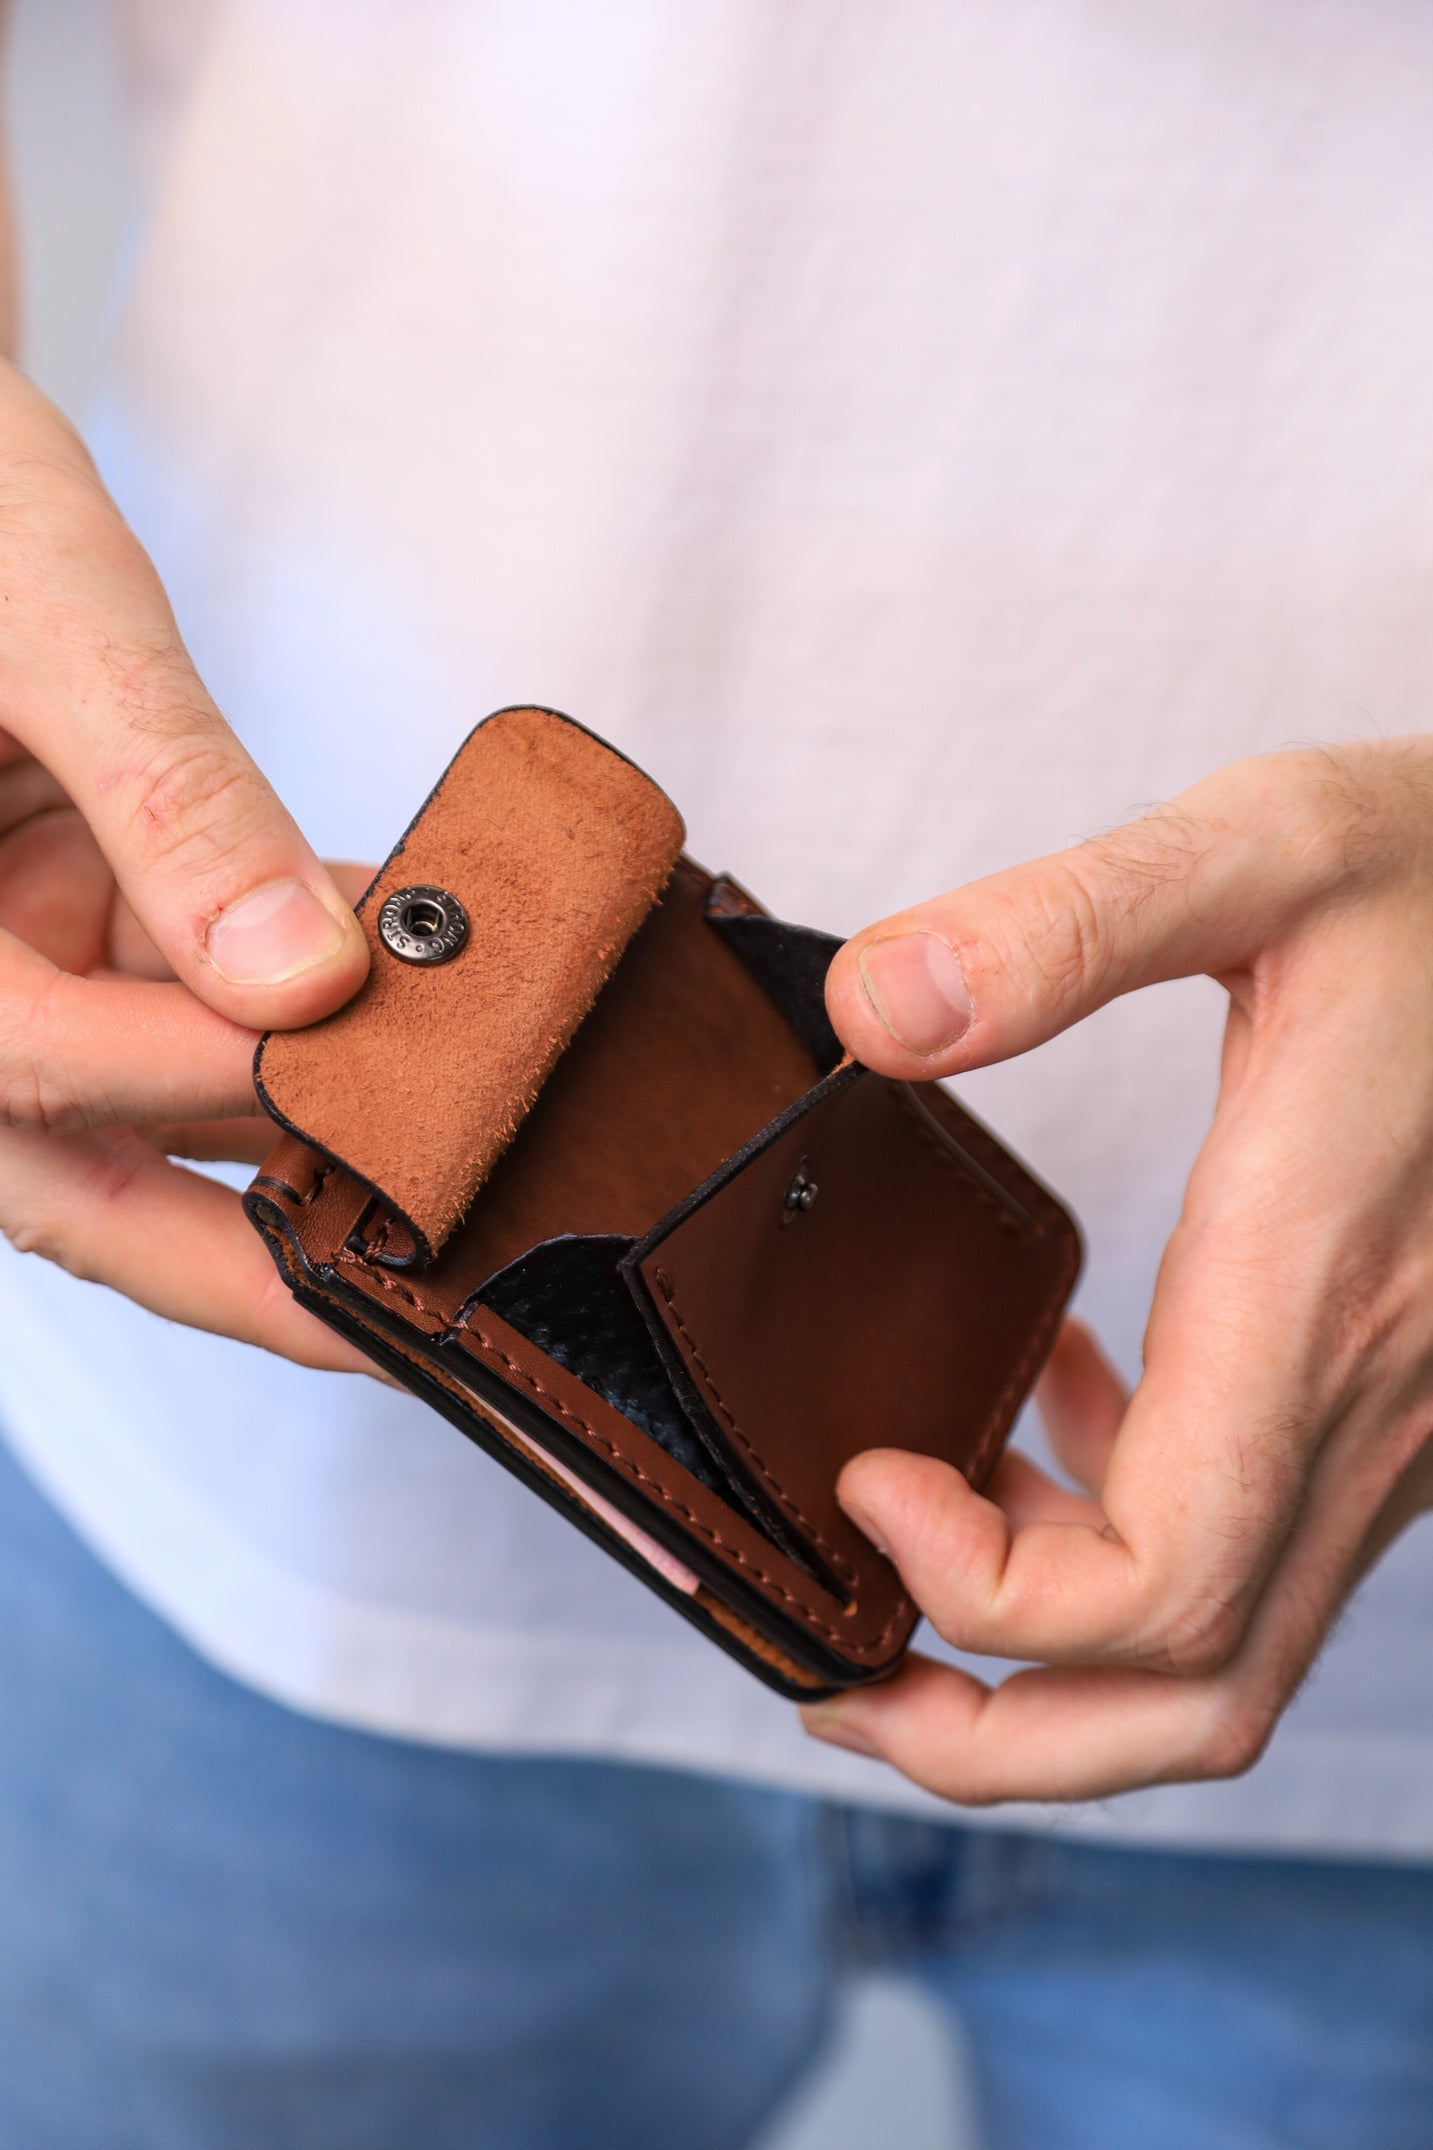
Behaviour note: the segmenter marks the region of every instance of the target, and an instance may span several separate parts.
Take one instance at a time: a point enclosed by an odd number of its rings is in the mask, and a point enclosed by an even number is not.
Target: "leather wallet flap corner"
[[[349,1005],[305,1031],[268,1033],[255,1054],[255,1080],[260,1099],[280,1125],[345,1166],[376,1191],[412,1232],[411,1250],[395,1240],[389,1262],[425,1261],[441,1247],[514,1136],[550,1073],[668,879],[684,838],[680,817],[666,796],[631,763],[568,719],[536,708],[498,711],[470,735],[357,908],[373,957],[369,978]],[[467,913],[468,937],[451,959],[429,963],[398,960],[378,933],[379,914],[391,895],[426,886],[449,892]]]

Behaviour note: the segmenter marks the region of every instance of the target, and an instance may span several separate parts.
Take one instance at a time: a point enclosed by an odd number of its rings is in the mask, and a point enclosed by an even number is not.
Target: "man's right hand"
[[[191,664],[154,568],[108,497],[79,438],[43,396],[14,369],[0,365],[0,1228],[22,1250],[40,1252],[173,1318],[251,1340],[311,1364],[357,1369],[367,1363],[294,1305],[230,1191],[168,1162],[156,1129],[255,1114],[250,1063],[257,1030],[305,1025],[343,1004],[367,975],[367,945],[347,901],[219,713]],[[240,1132],[233,1149],[248,1156],[254,1139]]]

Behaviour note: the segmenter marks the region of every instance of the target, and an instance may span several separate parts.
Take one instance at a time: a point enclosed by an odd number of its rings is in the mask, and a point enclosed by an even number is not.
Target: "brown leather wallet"
[[[800,1700],[885,1676],[897,1665],[919,1616],[894,1568],[848,1520],[834,1494],[841,1466],[861,1450],[887,1445],[943,1457],[981,1485],[1050,1344],[1080,1263],[1079,1234],[1061,1205],[939,1086],[884,1079],[845,1058],[824,1010],[823,981],[836,939],[772,919],[742,888],[683,857],[681,818],[662,792],[624,757],[555,711],[503,709],[473,731],[357,907],[373,950],[370,978],[352,1003],[306,1031],[268,1033],[254,1060],[258,1096],[284,1132],[245,1200],[296,1298],[449,1419],[773,1688]]]

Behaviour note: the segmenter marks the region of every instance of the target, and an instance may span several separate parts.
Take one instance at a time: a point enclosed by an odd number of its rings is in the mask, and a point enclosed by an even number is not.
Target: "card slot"
[[[473,1296],[473,1303],[484,1305],[612,1405],[714,1493],[729,1498],[723,1476],[678,1404],[661,1358],[617,1268],[634,1243],[628,1236],[614,1235],[563,1235],[539,1244],[487,1280]]]
[[[620,1413],[839,1602],[849,1602],[849,1593],[816,1552],[779,1512],[738,1459],[681,1365],[664,1349],[661,1332],[646,1319],[622,1266],[638,1241],[619,1234],[564,1235],[542,1242],[486,1280],[467,1303],[488,1309]],[[466,1307],[455,1317],[455,1327],[465,1319]]]

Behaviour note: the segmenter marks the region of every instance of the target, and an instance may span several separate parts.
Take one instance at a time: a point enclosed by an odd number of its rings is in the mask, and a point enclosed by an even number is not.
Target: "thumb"
[[[87,820],[134,917],[173,973],[211,1008],[249,1029],[300,1027],[346,1002],[366,976],[369,950],[352,910],[261,772],[210,700],[176,639],[161,658],[149,652],[131,668],[125,701],[87,697],[79,721],[44,740],[44,756]]]
[[[0,446],[20,440],[26,449],[0,541],[8,639],[0,704],[5,726],[57,780],[89,825],[138,921],[177,977],[217,1012],[248,1028],[289,1027],[313,1021],[346,1001],[367,974],[368,946],[351,909],[207,693],[185,649],[157,573],[105,492],[78,441],[37,391],[7,369],[0,369]]]
[[[881,1073],[923,1081],[1009,1057],[1042,1042],[1120,994],[1161,980],[1204,972],[1226,977],[1252,962],[1258,951],[1328,891],[1337,874],[1339,846],[1311,841],[1306,793],[1292,754],[1236,765],[1177,801],[1107,835],[969,884],[862,930],[841,948],[827,973],[827,1005],[835,1030],[857,1059]]]

